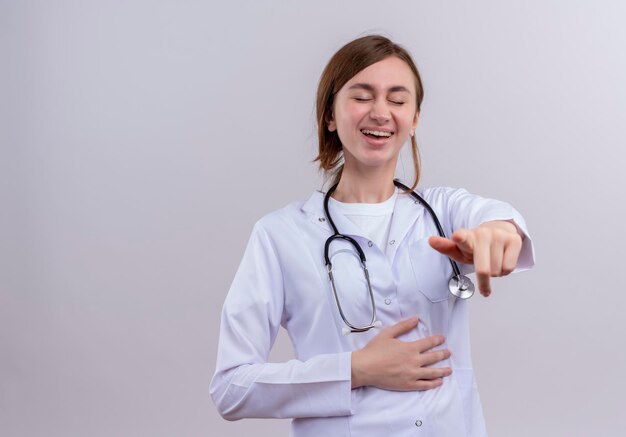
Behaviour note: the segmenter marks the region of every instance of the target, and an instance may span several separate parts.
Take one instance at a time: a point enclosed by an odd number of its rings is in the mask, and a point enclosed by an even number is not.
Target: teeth
[[[389,137],[393,134],[390,132],[378,131],[372,130],[364,129],[363,128],[362,133],[367,134],[369,134],[381,137]]]

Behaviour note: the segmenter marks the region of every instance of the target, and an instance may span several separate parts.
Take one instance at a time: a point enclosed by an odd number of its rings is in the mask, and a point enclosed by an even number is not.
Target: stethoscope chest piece
[[[467,276],[463,275],[456,275],[451,277],[449,281],[449,290],[452,294],[458,298],[462,299],[466,299],[471,297],[474,293],[474,284]]]

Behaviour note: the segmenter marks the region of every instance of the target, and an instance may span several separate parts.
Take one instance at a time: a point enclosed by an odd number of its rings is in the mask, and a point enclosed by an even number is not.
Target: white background
[[[241,1],[1,1],[0,6],[0,430],[1,436],[204,436],[287,435],[288,421],[248,420],[232,423],[221,420],[209,398],[208,385],[214,369],[220,309],[254,222],[261,216],[322,186],[312,160],[315,154],[314,96],[319,76],[327,60],[342,44],[366,33],[381,32],[411,50],[422,73],[426,93],[418,134],[423,160],[423,185],[446,185],[509,201],[525,215],[537,248],[537,268],[497,282],[491,298],[475,297],[471,303],[473,355],[488,427],[492,436],[618,436],[623,432],[626,294],[623,285],[626,81],[626,5],[619,1],[530,0],[526,1]],[[289,341],[281,334],[271,359],[280,360],[291,357]]]

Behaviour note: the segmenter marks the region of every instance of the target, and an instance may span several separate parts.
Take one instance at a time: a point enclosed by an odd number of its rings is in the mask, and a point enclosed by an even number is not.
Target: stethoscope
[[[343,321],[348,326],[343,328],[344,335],[356,332],[364,332],[374,328],[382,327],[382,323],[376,319],[376,307],[369,277],[369,273],[366,264],[366,258],[364,253],[357,241],[350,237],[339,232],[331,217],[328,206],[329,200],[331,195],[337,187],[337,183],[327,191],[324,200],[324,209],[326,217],[333,230],[334,234],[327,239],[324,246],[324,258],[327,268],[330,282],[340,315]],[[358,254],[366,282],[371,302],[372,310],[372,317],[370,323],[364,326],[355,326],[348,321],[343,311],[338,294],[332,272],[332,265],[329,255],[329,250],[330,244],[335,240],[344,240],[351,244]],[[461,274],[457,263],[452,259],[448,257],[452,267],[453,273],[448,283],[450,293],[457,298],[464,299],[470,298],[474,292],[474,283],[466,276]],[[395,186],[407,192],[420,204],[428,210],[436,225],[439,235],[444,238],[447,238],[440,223],[437,216],[429,204],[420,196],[414,191],[397,180],[393,180]]]

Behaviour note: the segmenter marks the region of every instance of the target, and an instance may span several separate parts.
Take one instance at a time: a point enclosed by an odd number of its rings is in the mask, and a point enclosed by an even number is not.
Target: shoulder
[[[460,220],[466,219],[471,222],[475,218],[483,220],[494,215],[500,215],[507,211],[505,215],[510,215],[510,205],[500,201],[486,198],[469,192],[465,188],[442,187],[433,187],[420,190],[424,199],[437,214],[441,214],[451,220],[455,219]],[[467,227],[457,222],[457,226]]]
[[[280,236],[284,238],[287,235],[293,236],[294,233],[311,223],[311,218],[316,212],[317,207],[321,205],[320,199],[323,194],[316,192],[307,200],[300,200],[294,201],[282,207],[263,216],[256,222],[254,227],[255,231],[261,231],[265,233],[269,236]]]
[[[290,203],[261,217],[256,223],[255,226],[259,226],[265,228],[271,228],[289,223],[298,218],[302,213],[302,208],[305,201],[299,200]]]
[[[429,187],[423,188],[423,187],[416,190],[429,204],[436,205],[443,205],[464,197],[475,197],[480,197],[470,193],[464,188],[444,187]]]

